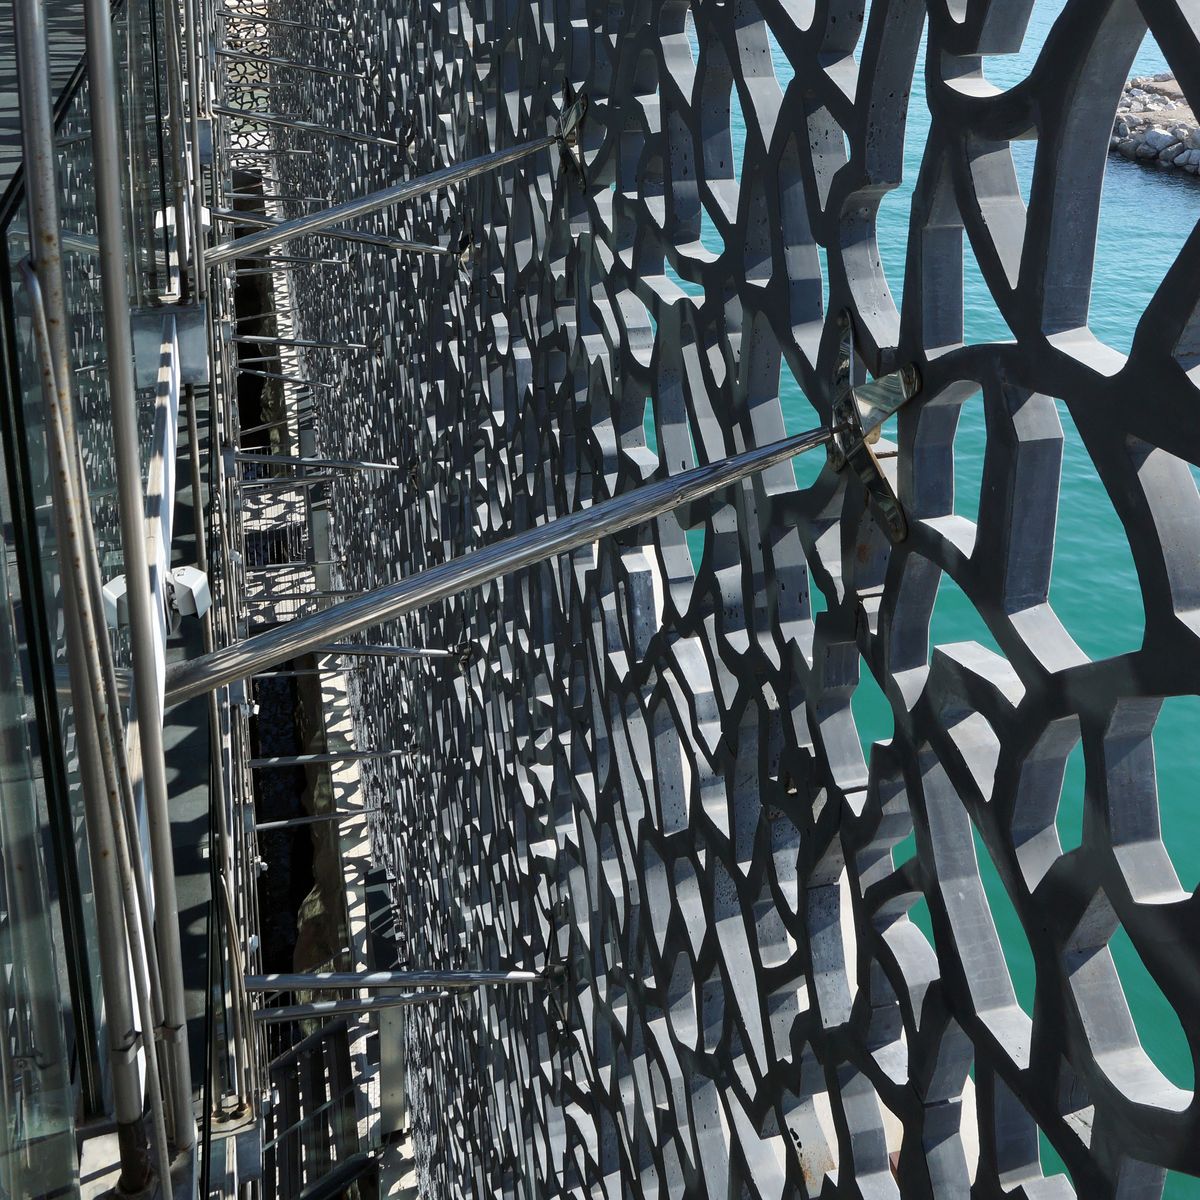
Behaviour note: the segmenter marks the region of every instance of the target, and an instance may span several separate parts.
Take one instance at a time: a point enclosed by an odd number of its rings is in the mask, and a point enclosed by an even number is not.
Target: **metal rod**
[[[283,58],[256,55],[246,52],[221,48],[216,51],[217,57],[259,65],[274,66],[293,69],[322,75],[352,79],[362,82],[370,82],[366,75],[313,64],[301,63]]]
[[[280,570],[300,570],[314,566],[325,566],[336,565],[342,560],[338,559],[315,559],[307,559],[281,562],[249,565],[243,568],[246,574],[252,574]]]
[[[105,1005],[122,1184],[128,1191],[142,1190],[149,1177],[136,1056],[136,1024],[125,945],[119,878],[114,860],[104,856],[112,835],[102,783],[99,721],[90,720],[91,688],[85,660],[87,641],[82,545],[65,527],[73,471],[70,459],[59,458],[57,445],[51,447],[52,489],[58,501],[56,516],[69,538],[61,539],[60,567],[64,575],[63,599],[85,818],[97,841],[89,840],[98,931],[110,944],[98,948]],[[44,400],[65,427],[74,432],[69,337],[64,281],[50,72],[43,0],[17,0],[14,6],[19,105],[31,250],[37,273],[27,276],[36,328],[43,346],[41,368]],[[49,1030],[42,1051],[51,1054],[52,1036]],[[155,1139],[159,1154],[166,1153],[163,1140]]]
[[[295,238],[327,229],[345,220],[372,213],[513,163],[556,144],[560,138],[557,132],[505,150],[498,151],[435,171],[418,179],[399,184],[331,207],[321,212],[294,219],[261,232],[242,236],[213,249],[208,256],[210,263],[245,256],[254,251],[281,244]]]
[[[661,516],[680,506],[703,498],[830,441],[834,431],[821,429],[803,433],[659,480],[471,552],[308,617],[297,619],[206,656],[168,666],[166,692],[172,704],[313,650],[318,645],[382,623],[464,591]]]
[[[197,27],[196,6],[197,0],[183,0],[183,28],[187,32],[186,45],[188,95],[187,112],[189,127],[188,145],[192,178],[191,232],[195,275],[193,282],[199,298],[203,300],[207,291],[206,265],[204,260],[203,187],[203,172],[200,147],[200,109],[204,93],[200,75],[199,57],[197,45],[202,35]]]
[[[392,996],[382,996],[343,1000],[326,1001],[255,1009],[252,1016],[261,1023],[273,1023],[371,1012],[412,1005],[437,1003],[451,998],[451,991],[403,993]]]
[[[345,820],[351,818],[386,811],[380,807],[359,810],[309,815],[283,820],[259,823],[254,826],[255,832],[267,832],[302,826]]]
[[[249,768],[254,770],[372,760],[386,760],[406,757],[413,752],[407,749],[392,749],[369,751],[351,751],[336,753],[319,753],[251,758],[248,763]]]
[[[452,989],[467,989],[483,986],[507,986],[548,985],[552,979],[543,972],[530,970],[448,970],[333,972],[247,975],[245,980],[247,991],[261,993],[292,990],[377,990],[386,988],[433,987]]]
[[[294,194],[282,194],[260,190],[251,192],[237,191],[231,191],[224,193],[225,198],[234,200],[243,199],[270,202],[298,202],[327,204],[331,201],[329,196],[318,196]]]
[[[163,10],[167,49],[166,60],[169,97],[168,143],[174,168],[171,174],[173,179],[175,239],[180,283],[180,302],[188,302],[191,292],[192,256],[189,203],[187,191],[188,167],[187,139],[184,132],[185,108],[183,96],[183,53],[180,32],[180,15],[176,0],[165,0]]]
[[[240,488],[248,490],[290,490],[329,484],[343,477],[339,474],[328,474],[291,477],[267,477],[235,480],[235,482]],[[326,594],[360,594],[362,589],[357,589],[352,593],[339,592]]]
[[[141,481],[141,455],[126,273],[126,251],[122,187],[123,151],[118,124],[119,102],[108,0],[84,0],[92,118],[93,154],[105,337],[120,505],[120,515],[146,807],[151,842],[156,912],[156,931],[171,1072],[171,1105],[176,1148],[186,1151],[195,1141],[190,1063],[185,1032],[187,1022],[172,841],[164,758],[162,715],[157,685],[156,629],[145,538],[145,504]]]
[[[296,28],[319,33],[325,33],[341,37],[345,36],[345,31],[327,27],[312,26],[302,22],[269,16],[251,12],[236,12],[226,9],[218,9],[216,15],[223,18],[241,21],[246,23]]]
[[[349,242],[371,245],[393,250],[447,256],[455,252],[434,244],[418,242],[381,235],[373,235],[340,227],[324,229],[321,235]],[[275,229],[286,223],[258,214],[250,214],[235,210],[212,210],[210,215],[217,220],[263,230]]]
[[[329,653],[350,656],[411,658],[438,658],[457,659],[459,655],[458,651],[443,649],[427,649],[403,646],[365,645],[354,643],[334,643],[312,647],[315,653]]]
[[[249,123],[289,129],[304,133],[317,134],[363,144],[395,147],[399,144],[394,139],[348,130],[342,130],[269,112],[242,110],[222,105],[212,105],[212,111],[217,115],[245,121]]]
[[[239,366],[236,373],[276,380],[298,386],[303,386],[309,388],[319,387],[328,390],[336,390],[336,385],[317,381],[312,381],[280,373],[248,368]],[[243,436],[258,431],[287,424],[286,419],[242,430]]]
[[[344,350],[370,350],[374,348],[364,343],[344,343],[266,335],[235,334],[227,340],[235,344],[272,345],[295,348],[314,348]]]
[[[247,451],[237,451],[234,456],[236,461],[248,463],[330,467],[351,470],[374,471],[401,471],[403,467],[397,464],[379,463],[357,460],[303,457],[262,453]]]
[[[72,670],[79,668],[80,694],[75,705],[77,732],[90,725],[88,737],[93,776],[85,782],[85,815],[95,870],[98,924],[112,945],[100,948],[106,999],[115,1006],[108,1014],[122,1170],[145,1186],[144,1133],[141,1127],[142,1102],[135,1056],[139,1041],[129,988],[129,970],[124,950],[128,943],[143,1030],[154,1030],[158,1024],[149,981],[150,961],[142,940],[148,932],[138,908],[131,856],[125,838],[113,735],[99,648],[100,626],[89,598],[87,556],[81,516],[84,503],[76,487],[77,480],[65,433],[64,394],[58,385],[44,305],[36,277],[27,262],[20,267],[31,301],[33,332],[40,360],[57,510],[56,521],[61,537],[64,592],[72,597],[69,634],[73,651]],[[169,1179],[170,1163],[157,1052],[152,1038],[144,1044],[160,1178]]]

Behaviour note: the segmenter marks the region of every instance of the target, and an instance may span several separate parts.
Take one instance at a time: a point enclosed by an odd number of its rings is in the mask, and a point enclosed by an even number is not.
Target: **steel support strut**
[[[547,985],[553,982],[553,976],[540,971],[515,969],[511,970],[416,970],[274,974],[245,976],[245,985],[248,991],[260,993],[294,990],[376,990],[401,987],[432,987],[452,989],[467,989],[483,986],[506,986]]]
[[[832,440],[834,430],[821,429],[803,433],[662,479],[451,560],[409,578],[350,599],[316,615],[285,624],[214,653],[167,667],[167,703],[176,703],[251,675],[355,632],[392,619],[432,603],[661,516],[678,507],[702,498]]]
[[[435,171],[416,180],[412,180],[335,205],[322,211],[284,222],[270,229],[242,236],[211,250],[206,258],[209,264],[247,256],[298,237],[322,231],[343,221],[375,212],[516,162],[557,144],[566,146],[573,143],[582,110],[577,106],[569,110],[575,114],[573,125],[562,121],[556,132],[504,150],[497,151]],[[230,109],[233,114],[255,120],[253,114],[242,114]]]
[[[145,536],[145,504],[141,479],[141,456],[129,305],[126,284],[126,248],[123,203],[125,152],[119,130],[119,95],[116,84],[110,9],[107,0],[84,0],[103,307],[123,549],[147,817],[150,833],[156,912],[155,930],[161,974],[167,1054],[171,1065],[170,1104],[176,1149],[189,1149],[195,1140],[190,1063],[186,1038],[186,1013],[172,840],[164,758],[162,714],[158,693],[156,629]]]

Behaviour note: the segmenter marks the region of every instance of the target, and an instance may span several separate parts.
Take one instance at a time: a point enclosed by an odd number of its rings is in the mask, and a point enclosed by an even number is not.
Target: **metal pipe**
[[[173,704],[305,653],[330,641],[388,621],[446,598],[656,518],[683,505],[694,502],[832,440],[833,430],[819,429],[800,434],[640,486],[621,495],[470,552],[311,616],[290,622],[206,656],[167,667],[166,701]]]
[[[456,659],[461,656],[458,650],[435,649],[401,646],[369,645],[354,643],[333,643],[313,647],[313,652],[353,656],[411,658]]]
[[[343,241],[375,246],[399,251],[448,256],[455,252],[434,244],[418,242],[381,235],[369,234],[338,227],[324,230],[322,236],[336,238]],[[285,223],[259,214],[250,214],[235,210],[221,210],[215,209],[210,212],[212,219],[263,230],[274,229]],[[273,198],[266,195],[265,200]]]
[[[238,109],[222,105],[213,105],[212,110],[215,114],[244,121],[248,123],[290,129],[303,133],[318,134],[362,144],[396,147],[398,143],[394,139],[348,130],[337,129],[275,113]]]
[[[60,539],[64,611],[85,818],[96,839],[89,838],[99,942],[98,950],[107,1020],[122,1185],[130,1191],[140,1191],[149,1178],[141,1094],[136,1061],[136,1023],[125,951],[120,890],[113,858],[105,854],[106,813],[101,774],[99,729],[91,717],[91,691],[85,669],[85,638],[83,617],[82,546],[72,542],[67,528]],[[42,0],[18,0],[14,5],[19,104],[31,246],[37,273],[27,275],[36,329],[43,347],[41,366],[43,392],[47,405],[73,428],[69,339],[63,273],[53,115],[44,8]],[[56,519],[65,521],[71,470],[69,459],[58,460],[51,446]]]
[[[342,811],[331,813],[315,814],[283,820],[259,823],[254,826],[255,833],[275,831],[285,829],[329,822],[334,822],[385,811],[382,807],[349,811]]]
[[[195,1137],[190,1066],[185,1036],[186,1014],[174,865],[163,748],[162,714],[157,687],[156,623],[153,610],[146,546],[144,497],[141,484],[140,444],[126,273],[126,253],[121,176],[123,157],[118,121],[118,100],[108,0],[84,0],[92,116],[93,151],[105,334],[120,504],[120,515],[146,807],[150,831],[156,906],[156,931],[171,1071],[171,1105],[176,1146],[182,1151],[191,1147]]]
[[[345,37],[345,31],[333,28],[312,26],[302,22],[280,18],[249,12],[236,12],[226,9],[218,9],[215,15],[227,19],[231,19],[254,24],[271,25],[296,28],[319,33],[325,33],[340,37]]]
[[[216,51],[217,57],[260,65],[281,67],[334,77],[347,78],[362,82],[371,82],[366,75],[313,64],[301,63],[284,58],[254,55],[246,52],[221,48]]]
[[[200,149],[200,110],[204,91],[201,79],[197,44],[203,34],[197,27],[196,0],[183,0],[184,28],[187,32],[187,69],[189,100],[187,105],[190,136],[190,160],[192,176],[192,242],[195,270],[194,284],[199,298],[204,299],[207,289],[203,221],[202,217],[204,204],[202,167]]]
[[[274,1023],[363,1013],[413,1005],[435,1003],[451,998],[451,991],[403,993],[392,996],[367,997],[359,999],[337,1000],[255,1009],[252,1016],[261,1023]]]
[[[179,18],[175,0],[163,0],[163,19],[166,36],[166,70],[169,110],[167,125],[170,160],[172,165],[173,207],[175,230],[175,241],[180,283],[180,302],[187,302],[190,294],[188,207],[186,183],[188,169],[186,143],[183,131],[184,110]]]
[[[558,143],[561,136],[556,132],[505,150],[491,153],[435,171],[418,179],[409,181],[347,201],[319,212],[285,222],[269,230],[243,236],[215,248],[208,256],[211,263],[248,255],[254,251],[281,244],[295,238],[327,229],[343,221],[375,212],[513,163]]]
[[[307,349],[311,348],[343,350],[370,350],[374,348],[364,343],[335,342],[267,335],[235,334],[226,340],[236,344],[273,345],[285,347]]]
[[[322,990],[377,990],[386,988],[427,987],[466,989],[483,986],[550,985],[552,978],[541,971],[515,969],[511,970],[437,970],[295,973],[247,975],[245,980],[247,991],[260,993],[295,990],[315,991]]]
[[[154,1033],[157,1023],[147,975],[150,969],[137,902],[134,872],[124,829],[109,704],[111,696],[103,679],[98,641],[102,627],[93,618],[81,513],[83,509],[65,433],[64,401],[70,394],[59,386],[43,299],[31,266],[26,262],[19,266],[31,300],[32,324],[41,369],[60,547],[60,563],[64,578],[64,599],[70,598],[68,631],[77,733],[87,744],[88,768],[95,773],[84,778],[85,814],[93,863],[98,927],[102,934],[100,950],[108,1016],[122,1177],[128,1169],[131,1178],[146,1186],[145,1137],[141,1122],[142,1102],[136,1060],[139,1038],[133,1009],[125,947],[129,947],[143,1028],[151,1031],[146,1050],[147,1084],[154,1120],[156,1153],[161,1179],[169,1179],[170,1163]]]
[[[291,490],[314,486],[330,484],[342,478],[341,474],[326,473],[321,475],[286,477],[266,477],[235,480],[237,487],[247,490]],[[339,591],[322,593],[328,595],[361,594],[361,589],[356,589],[352,592]]]
[[[412,753],[410,749],[392,749],[390,750],[360,751],[333,753],[315,753],[286,756],[274,756],[251,758],[248,765],[253,770],[338,763],[343,762],[392,759],[404,757]]]
[[[373,471],[400,471],[405,468],[397,464],[380,463],[357,460],[305,457],[261,453],[249,451],[236,451],[234,457],[236,461],[248,463],[326,467],[350,470]]]
[[[279,381],[309,388],[318,387],[328,390],[336,390],[336,385],[304,379],[277,372],[272,372],[238,366],[237,373],[258,377],[279,380]],[[277,427],[287,424],[286,419],[241,430],[243,436],[273,427]]]

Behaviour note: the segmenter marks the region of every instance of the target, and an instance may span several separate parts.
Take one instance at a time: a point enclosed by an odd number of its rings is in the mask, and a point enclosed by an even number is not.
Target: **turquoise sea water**
[[[1059,405],[1065,436],[1063,479],[1050,603],[1080,647],[1094,659],[1134,650],[1142,643],[1145,618],[1127,538],[1066,410]],[[1138,319],[1200,216],[1200,178],[1148,169],[1110,155],[1105,181],[1090,321],[1092,333],[1115,349],[1127,352]],[[1168,700],[1155,732],[1163,837],[1184,888],[1194,889],[1200,881],[1200,813],[1196,782],[1200,775],[1200,696]],[[1180,1087],[1194,1088],[1193,1064],[1181,1026],[1127,937],[1119,930],[1111,946],[1143,1045],[1160,1070]],[[930,122],[924,99],[924,55],[918,63],[906,138],[904,184],[885,199],[878,222],[881,258],[898,305],[901,297],[911,197]],[[1028,1014],[1033,1012],[1035,977],[1032,958],[1012,905],[977,838],[983,876],[1019,1002]],[[965,404],[956,445],[956,491],[971,498],[959,508],[965,516],[975,517],[985,440],[981,405]],[[1009,87],[1026,76],[1066,0],[1038,0],[1021,53],[988,60],[987,75],[997,86]],[[972,639],[995,646],[981,620],[953,585],[944,581],[933,618],[933,641],[943,643]],[[966,339],[969,343],[1011,338],[972,262],[966,272]],[[891,736],[892,724],[887,703],[866,670],[853,707],[864,745]],[[1069,764],[1058,821],[1064,847],[1078,844],[1084,801],[1084,765],[1078,747]],[[789,431],[811,425],[811,408],[784,367],[780,394]],[[1135,76],[1168,70],[1159,48],[1147,37],[1133,66]],[[1013,146],[1017,172],[1026,196],[1038,147],[1024,141]],[[1164,1194],[1174,1200],[1200,1196],[1200,1180],[1171,1175]],[[741,163],[745,131],[735,94],[732,114],[734,162]],[[776,45],[774,53],[777,78],[784,87],[794,73]],[[1064,1169],[1057,1156],[1043,1139],[1043,1161],[1046,1172]],[[714,253],[724,248],[709,222],[701,238]],[[690,293],[698,288],[677,280]]]

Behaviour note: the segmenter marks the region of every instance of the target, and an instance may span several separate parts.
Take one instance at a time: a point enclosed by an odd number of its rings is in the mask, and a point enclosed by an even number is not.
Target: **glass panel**
[[[14,1197],[60,1196],[78,1186],[72,1116],[75,1103],[67,1063],[61,1008],[63,991],[56,963],[52,898],[43,851],[44,826],[39,805],[25,665],[19,652],[17,613],[12,602],[10,574],[15,562],[7,482],[0,459],[0,541],[4,554],[4,570],[0,570],[0,902],[0,1021],[0,1193]]]

